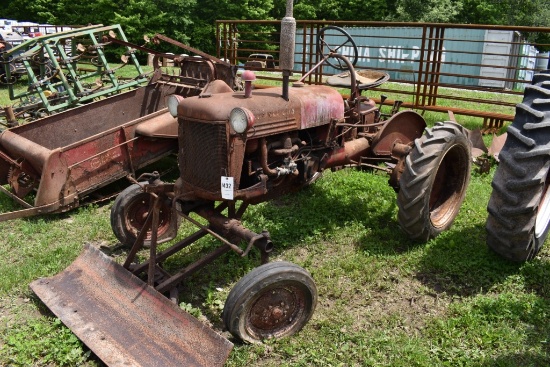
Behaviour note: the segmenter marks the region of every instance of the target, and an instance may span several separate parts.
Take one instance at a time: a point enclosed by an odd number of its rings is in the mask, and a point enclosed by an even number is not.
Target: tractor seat
[[[148,137],[161,138],[178,138],[178,125],[176,117],[175,119],[167,110],[167,112],[156,116],[141,123],[137,125],[136,130],[136,134]]]

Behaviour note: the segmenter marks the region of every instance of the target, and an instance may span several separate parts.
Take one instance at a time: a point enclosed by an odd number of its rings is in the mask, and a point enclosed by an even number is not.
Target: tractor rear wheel
[[[411,239],[426,241],[436,236],[451,226],[464,199],[470,177],[471,165],[471,146],[463,127],[453,122],[436,123],[433,128],[427,130],[421,138],[415,140],[414,147],[406,158],[404,171],[399,181],[399,191],[397,199],[398,209],[398,220],[401,226]]]
[[[313,280],[307,271],[297,265],[287,262],[273,262],[259,266],[243,277],[231,291],[226,301],[223,313],[223,320],[228,330],[235,336],[246,342],[255,343],[271,338],[279,338],[292,335],[302,329],[312,316],[317,302],[317,290]]]
[[[130,185],[118,195],[111,209],[111,213],[110,217],[112,230],[120,243],[127,246],[131,246],[135,243],[136,239],[144,224],[149,213],[153,206],[154,200],[152,195],[143,191],[142,187],[145,183]],[[178,220],[173,218],[170,201],[162,202],[159,217],[159,222],[157,234],[157,241],[170,240],[172,220]],[[152,231],[149,229],[144,241],[145,246],[150,242]]]
[[[530,260],[540,251],[548,235],[550,220],[550,193],[548,189],[550,181],[550,159],[548,147],[550,142],[550,71],[546,71],[534,76],[532,85],[526,87],[523,102],[517,105],[515,118],[508,130],[507,139],[499,155],[500,162],[492,182],[493,189],[487,208],[489,214],[486,224],[488,246],[503,257],[518,262]]]

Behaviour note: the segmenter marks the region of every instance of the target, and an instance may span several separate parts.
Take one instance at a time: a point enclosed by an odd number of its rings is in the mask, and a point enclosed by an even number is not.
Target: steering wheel
[[[342,55],[347,57],[353,66],[355,66],[358,60],[358,49],[353,39],[347,31],[337,26],[333,26],[331,25],[318,30],[316,42],[317,48],[317,53],[324,57],[331,54],[342,54],[341,47],[347,47],[351,48],[351,54]],[[347,64],[340,58],[329,58],[325,61],[333,67],[340,70],[347,70],[348,68]],[[340,43],[336,41],[344,37],[344,42]]]

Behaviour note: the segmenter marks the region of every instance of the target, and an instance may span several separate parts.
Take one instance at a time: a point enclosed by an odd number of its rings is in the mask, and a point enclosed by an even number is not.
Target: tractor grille
[[[225,124],[214,124],[187,121],[180,123],[179,144],[179,165],[181,176],[186,182],[196,187],[213,192],[220,192],[221,175],[228,175],[228,165],[226,128]]]

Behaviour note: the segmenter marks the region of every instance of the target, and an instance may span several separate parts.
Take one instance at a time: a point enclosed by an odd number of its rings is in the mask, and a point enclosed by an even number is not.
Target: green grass
[[[313,318],[301,332],[291,338],[253,346],[236,343],[227,365],[300,366],[540,366],[550,363],[548,344],[550,305],[550,289],[546,281],[550,272],[549,253],[546,248],[533,262],[521,265],[506,262],[489,251],[484,242],[484,224],[492,174],[473,176],[464,205],[452,229],[426,244],[411,243],[400,231],[396,221],[395,193],[386,185],[387,178],[383,175],[347,170],[329,172],[310,188],[275,201],[251,207],[244,217],[245,224],[254,230],[269,229],[276,247],[273,258],[292,261],[308,269],[316,281],[319,292],[319,302]],[[2,287],[0,291],[0,305],[2,309],[0,363],[17,366],[36,365],[73,366],[82,359],[89,359],[83,364],[93,366],[99,363],[48,311],[28,289],[29,282],[39,277],[52,275],[64,269],[77,255],[86,241],[107,245],[116,243],[109,226],[109,205],[80,208],[70,213],[0,223],[2,239],[0,247]],[[206,268],[186,284],[180,302],[181,306],[225,335],[220,318],[224,300],[235,282],[258,263],[257,252],[244,259],[230,253]],[[178,266],[196,255],[194,249],[176,257],[168,266]],[[214,247],[216,241],[205,239],[198,244],[199,248]],[[191,229],[184,225],[181,235]]]
[[[245,225],[255,231],[269,230],[276,247],[271,259],[292,261],[308,270],[315,280],[319,293],[318,305],[312,319],[301,332],[288,339],[272,340],[260,345],[245,345],[233,339],[235,346],[227,362],[228,366],[544,366],[550,365],[550,285],[550,253],[547,246],[531,263],[511,264],[489,251],[485,243],[486,206],[490,195],[494,166],[488,174],[473,173],[465,201],[452,228],[424,245],[411,241],[398,229],[395,194],[382,174],[349,170],[331,171],[309,188],[273,201],[250,207],[243,218]],[[110,228],[109,212],[111,203],[82,207],[65,214],[43,216],[0,223],[0,366],[100,366],[101,362],[63,326],[28,288],[30,281],[58,273],[74,260],[87,242],[109,246],[117,244]],[[257,250],[245,259],[229,252],[186,282],[181,293],[180,306],[228,338],[220,317],[224,302],[233,285],[245,274],[260,263]],[[199,252],[219,245],[214,239],[204,238],[190,249],[183,251],[166,263],[167,268],[176,268],[196,258]],[[3,212],[18,209],[11,201],[1,197],[0,208]],[[429,124],[442,119],[440,114],[426,114]],[[192,231],[192,226],[183,225],[179,232],[180,238]],[[465,120],[469,127],[480,126],[479,121]],[[120,262],[125,253],[115,252],[113,256]]]

